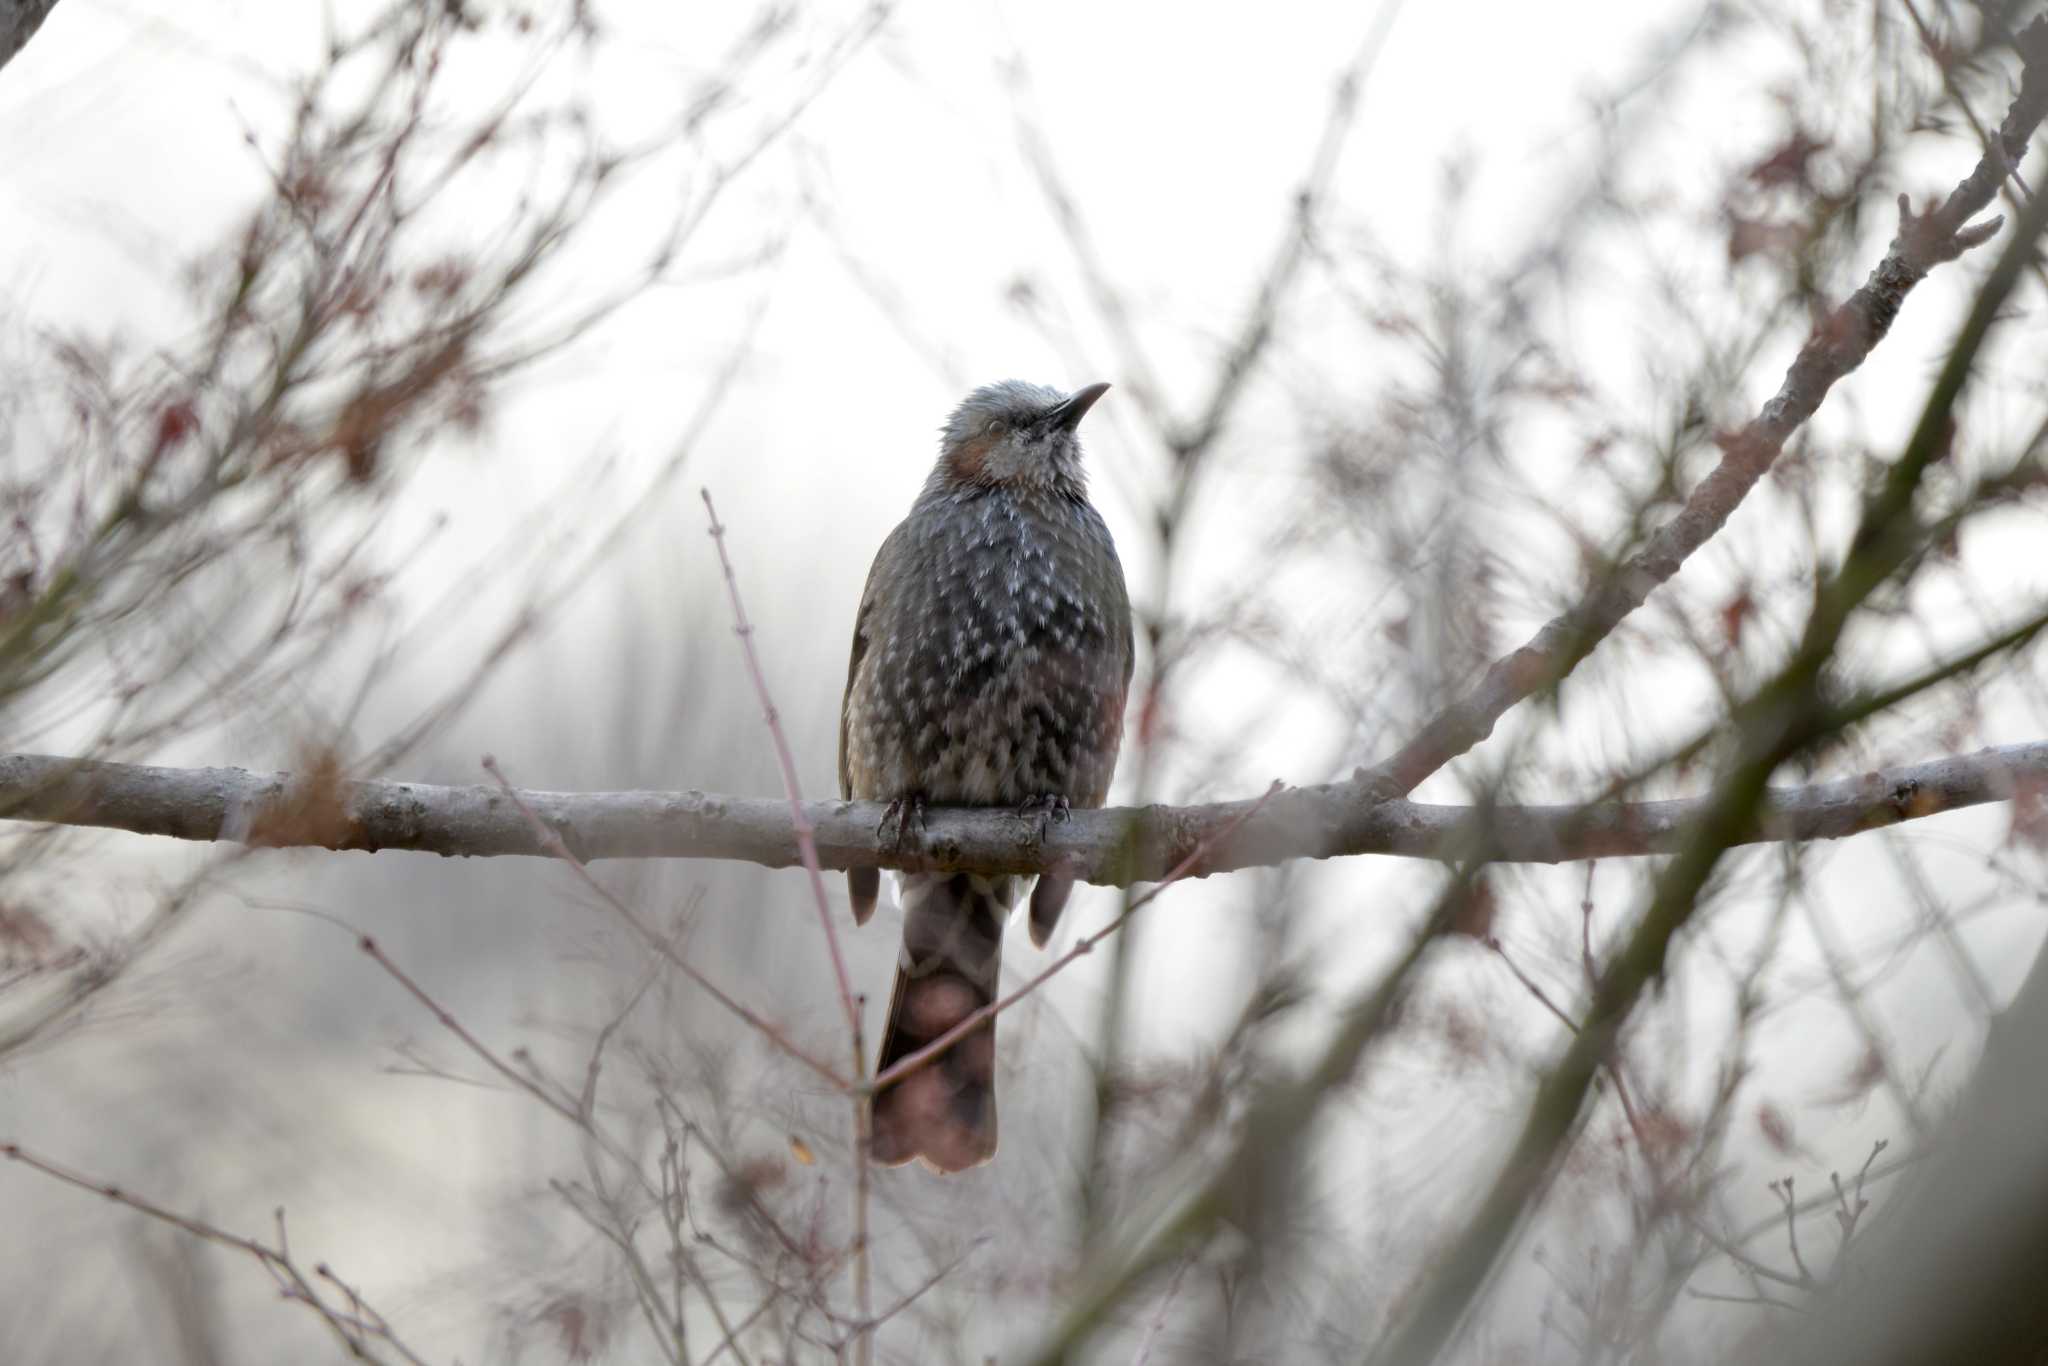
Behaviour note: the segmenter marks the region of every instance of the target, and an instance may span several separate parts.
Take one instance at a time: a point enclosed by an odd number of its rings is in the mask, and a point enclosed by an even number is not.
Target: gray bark
[[[900,853],[876,835],[886,809],[879,803],[828,801],[805,804],[823,866],[1027,873],[1062,864],[1081,880],[1112,885],[1156,881],[1209,841],[1191,876],[1285,861],[1371,853],[1454,861],[1482,850],[1493,861],[1545,863],[1667,853],[1678,846],[1703,803],[1693,799],[1591,805],[1463,807],[1396,800],[1374,805],[1347,783],[1281,791],[1232,832],[1253,801],[1076,811],[1062,824],[998,809],[932,809],[922,838]],[[345,782],[317,791],[289,775],[228,768],[172,769],[44,756],[0,756],[0,818],[110,828],[190,840],[343,850],[413,850],[456,856],[548,855],[524,813],[496,785],[444,786],[388,781]],[[520,797],[581,858],[719,858],[785,868],[801,861],[788,801],[687,791],[531,792]],[[2035,741],[1771,793],[1742,842],[1830,839],[2013,796],[2018,781],[2048,781],[2048,741]]]

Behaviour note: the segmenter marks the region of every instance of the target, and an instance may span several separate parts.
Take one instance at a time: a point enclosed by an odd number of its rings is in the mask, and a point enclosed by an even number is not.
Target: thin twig
[[[614,1161],[650,1196],[655,1194],[635,1155],[596,1123],[593,1107],[558,1083],[551,1086],[535,1064],[531,1075],[519,1070],[489,1047],[392,959],[372,937],[355,930],[342,920],[318,911],[309,911],[315,918],[331,923],[355,935],[360,949],[490,1069],[573,1126]]]
[[[854,1064],[857,1077],[864,1063],[860,1042],[860,1012],[837,936],[816,847],[814,829],[808,817],[793,756],[753,644],[753,628],[746,615],[734,570],[725,545],[725,527],[720,523],[708,488],[699,490],[709,518],[709,533],[717,550],[750,680],[760,703],[772,739],[787,796],[795,837],[816,905],[848,1025],[855,1042]]]
[[[1196,1260],[1196,1256],[1192,1252],[1179,1263],[1161,1298],[1157,1310],[1140,1342],[1131,1366],[1147,1366],[1154,1345],[1164,1327],[1170,1308],[1185,1275]]]
[[[851,1125],[855,1167],[852,1250],[854,1290],[859,1327],[855,1344],[857,1362],[865,1366],[873,1359],[871,1269],[868,1249],[871,1178],[867,1156],[871,1140],[871,1095],[866,1085],[866,1064],[860,1005],[854,995],[823,879],[813,827],[808,821],[794,758],[753,643],[753,628],[747,617],[725,540],[725,527],[720,523],[708,487],[699,490],[709,518],[709,532],[717,551],[747,669],[770,732],[781,771],[795,835],[828,950],[847,1023],[852,1058]]]
[[[1120,1217],[1110,1234],[1073,1276],[1074,1294],[1043,1343],[1025,1358],[1038,1366],[1066,1362],[1100,1319],[1118,1304],[1131,1285],[1183,1248],[1192,1251],[1217,1220],[1242,1207],[1270,1172],[1294,1168],[1286,1157],[1328,1098],[1353,1078],[1369,1046],[1386,1031],[1417,967],[1433,945],[1452,931],[1458,908],[1469,893],[1475,870],[1483,864],[1483,850],[1474,849],[1459,871],[1449,878],[1396,962],[1343,1012],[1340,1026],[1304,1076],[1279,1083],[1249,1115],[1228,1156],[1216,1165],[1198,1148],[1188,1150],[1152,1183],[1153,1202]]]
[[[1879,1139],[1875,1143],[1855,1177],[1853,1197],[1844,1188],[1838,1173],[1830,1172],[1830,1179],[1837,1205],[1835,1212],[1841,1247],[1845,1250],[1869,1204],[1864,1194],[1865,1184],[1877,1159],[1888,1146],[1888,1140]]]
[[[727,994],[685,958],[667,940],[592,875],[586,865],[540,817],[511,784],[493,758],[486,755],[482,765],[496,780],[500,789],[528,821],[535,837],[550,855],[568,864],[582,881],[633,928],[650,947],[731,1012],[793,1058],[805,1065],[843,1092],[851,1085],[828,1065],[810,1055],[765,1019]]]
[[[380,1359],[371,1348],[374,1339],[414,1366],[427,1364],[396,1336],[388,1322],[323,1264],[316,1265],[310,1279],[293,1258],[285,1235],[283,1208],[275,1210],[279,1238],[275,1247],[161,1205],[118,1184],[92,1178],[8,1141],[0,1142],[0,1157],[26,1166],[54,1180],[108,1200],[209,1243],[245,1254],[255,1259],[277,1281],[286,1298],[304,1304],[324,1321],[350,1356],[374,1362]],[[349,1302],[346,1311],[328,1302],[315,1285],[313,1278],[324,1279],[341,1290]]]
[[[476,1037],[455,1015],[444,1007],[386,954],[373,936],[359,933],[357,941],[359,949],[414,998],[481,1061],[513,1085],[538,1100],[546,1107],[581,1128],[588,1128],[585,1112],[575,1100],[553,1093],[538,1080],[519,1071]]]
[[[1503,944],[1496,938],[1489,936],[1484,942],[1486,947],[1495,954],[1527,992],[1570,1032],[1578,1033],[1579,1024],[1565,1011],[1511,958]]]
[[[1778,1271],[1754,1259],[1714,1231],[1675,1191],[1675,1181],[1665,1173],[1657,1145],[1636,1106],[1631,1087],[1616,1058],[1610,1055],[1602,1066],[1612,1083],[1627,1126],[1647,1168],[1654,1193],[1678,1213],[1698,1235],[1751,1273],[1799,1289],[1811,1289],[1811,1281]],[[1574,1036],[1581,1032],[1581,1025],[1559,1006],[1510,956],[1496,938],[1485,942],[1522,986]],[[1583,950],[1589,984],[1597,986],[1598,975],[1589,947]]]
[[[1688,1287],[1686,1293],[1688,1297],[1696,1300],[1744,1305],[1759,1305],[1790,1310],[1799,1308],[1795,1303],[1773,1297],[1759,1290],[1750,1295],[1740,1296],[1704,1291]]]
[[[658,1290],[646,1262],[636,1247],[629,1227],[604,1191],[592,1188],[587,1197],[598,1205],[597,1211],[587,1207],[584,1194],[566,1181],[550,1180],[550,1188],[590,1229],[611,1244],[620,1257],[633,1284],[635,1298],[666,1359],[675,1366],[684,1366],[685,1359],[680,1338],[681,1319],[672,1321],[662,1312]]]
[[[1759,1237],[1777,1227],[1780,1216],[1773,1214],[1758,1220],[1726,1237],[1714,1233],[1702,1224],[1699,1228],[1716,1250],[1741,1263],[1749,1262],[1748,1255],[1739,1251],[1740,1245]],[[1867,1161],[1864,1170],[1872,1180],[1886,1179],[1899,1173],[1919,1159],[1908,1155],[1877,1166]],[[1837,1195],[1831,1194],[1805,1198],[1797,1207],[1799,1214],[1810,1214],[1835,1203]],[[1688,1273],[1695,1271],[1710,1259],[1710,1254],[1702,1254],[1693,1264]],[[1779,1276],[1791,1285],[1792,1279]],[[1877,1148],[1880,1152],[1884,1145],[1880,1143]]]
[[[870,1332],[904,1311],[936,1286],[990,1240],[990,1234],[975,1238],[967,1249],[926,1278],[923,1282],[873,1319],[862,1321],[857,1327]]]
[[[1805,1263],[1799,1247],[1796,1230],[1797,1220],[1797,1203],[1795,1199],[1793,1178],[1788,1176],[1770,1183],[1770,1187],[1782,1203],[1786,1235],[1791,1258],[1800,1284],[1803,1288],[1811,1288],[1815,1282],[1811,1271]]]
[[[704,1359],[703,1366],[709,1366],[728,1350],[732,1350],[737,1359],[744,1360],[737,1345],[739,1335],[743,1333],[764,1315],[785,1293],[781,1288],[772,1286],[768,1294],[753,1311],[742,1318]]]

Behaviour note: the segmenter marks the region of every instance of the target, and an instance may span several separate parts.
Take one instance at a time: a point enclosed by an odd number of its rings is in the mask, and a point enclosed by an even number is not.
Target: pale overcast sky
[[[681,265],[685,283],[652,291],[563,358],[517,383],[480,446],[431,464],[401,514],[410,523],[450,519],[430,566],[445,571],[489,552],[520,519],[606,460],[605,487],[578,490],[578,509],[607,515],[670,455],[713,373],[742,345],[749,349],[738,382],[631,549],[679,574],[598,590],[536,666],[556,679],[602,676],[605,607],[680,605],[713,569],[694,490],[708,484],[730,526],[812,795],[828,794],[844,643],[870,555],[926,476],[938,423],[967,387],[1009,375],[1063,385],[1122,379],[1021,145],[1016,60],[1028,76],[1028,104],[1111,273],[1142,318],[1169,391],[1198,394],[1287,220],[1338,72],[1366,38],[1379,7],[1292,0],[1246,5],[909,0],[720,203]],[[165,341],[189,322],[180,268],[238,218],[262,182],[242,129],[272,137],[288,108],[287,83],[320,54],[322,5],[194,0],[177,5],[66,0],[0,79],[0,331],[15,356],[46,326]],[[1457,247],[1475,268],[1515,261],[1581,181],[1603,136],[1593,97],[1634,89],[1696,17],[1694,3],[1415,3],[1392,16],[1334,186],[1342,217],[1410,269],[1441,259],[1439,196],[1451,163],[1474,177]],[[598,120],[621,133],[658,127],[757,12],[751,4],[614,3],[597,6],[613,33],[595,70],[573,61],[546,79],[589,92]],[[282,1162],[239,1177],[220,1215],[240,1217],[285,1197],[372,1281],[429,1299],[422,1275],[456,1272],[481,1235],[455,1224],[394,1247],[391,1189]],[[1724,51],[1655,104],[1648,139],[1684,152],[1657,169],[1697,189],[1767,150],[1783,130],[1765,57]],[[350,1138],[404,1152],[448,1219],[464,1212],[432,1156],[490,1145],[488,1114],[336,1103]],[[744,90],[742,112],[712,136],[728,156],[815,82],[819,59],[869,8],[818,3],[798,13],[799,42]],[[1131,493],[1151,469],[1114,391],[1086,432],[1097,492],[1142,599],[1153,574]],[[1861,412],[1876,424],[1919,401],[1907,383],[1944,344],[1964,285],[1958,278],[1913,298],[1910,327],[1856,385]],[[622,201],[554,272],[567,298],[628,276],[677,186],[655,181]],[[457,744],[495,750],[537,785],[609,786],[597,761],[572,762],[498,711]],[[1197,947],[1222,901],[1189,888],[1179,955],[1154,960],[1145,983],[1164,1020],[1220,966]],[[1432,1162],[1438,1145],[1498,1116],[1428,1118],[1373,1161],[1424,1167],[1407,1196],[1426,1202],[1465,1174]],[[1628,280],[1592,280],[1579,323],[1587,355],[1635,363]],[[1325,777],[1327,734],[1280,718],[1256,736],[1250,768],[1299,782]],[[0,1121],[68,1093],[49,1075],[0,1073]],[[1014,304],[1020,278],[1073,326],[1056,342]],[[1840,1047],[1787,1061],[1787,1087],[1840,1073]],[[287,763],[290,737],[277,736],[212,760],[256,766]],[[1721,274],[1713,226],[1706,222],[1674,255]],[[1205,541],[1204,569],[1228,577],[1254,546]],[[366,1064],[328,1057],[316,1084],[348,1092]],[[1951,147],[1919,190],[1945,189],[1968,162]],[[505,73],[480,59],[453,88],[492,90]],[[1772,351],[1755,368],[1756,397],[1775,388],[1787,356]],[[434,1320],[428,1340],[458,1348],[475,1323]],[[37,1207],[74,1213],[69,1195],[37,1190]],[[36,1270],[0,1252],[0,1280]],[[1841,1121],[1852,1145],[1868,1139],[1855,1113]],[[1891,222],[1885,205],[1871,220],[1880,245]],[[872,965],[893,955],[870,933]],[[471,781],[464,771],[400,775]],[[1359,367],[1360,411],[1374,376]],[[1204,512],[1225,527],[1239,507]]]

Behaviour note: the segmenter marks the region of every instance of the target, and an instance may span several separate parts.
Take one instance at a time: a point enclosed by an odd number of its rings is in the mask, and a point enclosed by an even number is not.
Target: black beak
[[[1056,430],[1073,431],[1093,405],[1112,386],[1106,382],[1092,384],[1076,391],[1044,415],[1042,421]]]

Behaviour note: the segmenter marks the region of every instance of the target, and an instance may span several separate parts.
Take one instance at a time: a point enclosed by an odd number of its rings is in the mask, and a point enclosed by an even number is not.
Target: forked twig
[[[588,868],[551,827],[541,819],[504,774],[493,757],[485,756],[482,763],[508,798],[529,822],[536,838],[552,856],[568,864],[578,876],[609,908],[622,917],[654,950],[726,1008],[790,1056],[805,1065],[843,1092],[852,1087],[838,1072],[794,1043],[778,1028],[722,990],[675,949],[673,945],[592,875]]]
[[[1797,1238],[1797,1217],[1798,1213],[1793,1176],[1788,1176],[1770,1183],[1770,1188],[1781,1202],[1789,1252],[1800,1283],[1804,1288],[1812,1288],[1814,1278],[1802,1255]]]
[[[1162,1296],[1159,1305],[1140,1342],[1131,1366],[1147,1366],[1155,1343],[1164,1326],[1172,1303],[1187,1272],[1197,1259],[1196,1254],[1190,1251],[1180,1262]]]
[[[585,1116],[581,1106],[565,1095],[552,1092],[535,1077],[521,1072],[480,1040],[450,1011],[443,1006],[386,954],[372,935],[357,933],[358,948],[430,1013],[440,1025],[451,1033],[481,1061],[516,1088],[532,1096],[549,1109],[580,1127],[585,1126]]]
[[[854,1289],[859,1325],[855,1333],[856,1355],[863,1366],[872,1359],[873,1327],[870,1259],[868,1253],[868,1216],[871,1177],[867,1156],[871,1140],[871,1094],[866,1085],[865,1049],[860,1011],[838,938],[824,882],[813,828],[807,816],[794,759],[753,643],[753,628],[747,616],[725,541],[725,528],[719,519],[708,487],[699,490],[707,511],[709,529],[722,569],[745,662],[775,748],[796,837],[836,979],[850,1037],[854,1084],[850,1089],[855,1176],[852,1246]]]
[[[395,1335],[386,1319],[323,1263],[316,1264],[309,1276],[292,1257],[286,1237],[282,1207],[274,1211],[279,1234],[275,1246],[228,1230],[191,1215],[180,1213],[115,1183],[101,1181],[47,1159],[11,1141],[0,1142],[0,1157],[19,1163],[61,1183],[98,1196],[209,1243],[250,1256],[260,1263],[278,1284],[286,1298],[304,1304],[324,1322],[351,1357],[374,1362],[380,1359],[375,1349],[379,1343],[413,1366],[426,1366],[426,1362]],[[329,1303],[314,1283],[317,1278],[335,1286],[346,1300],[345,1306]]]

